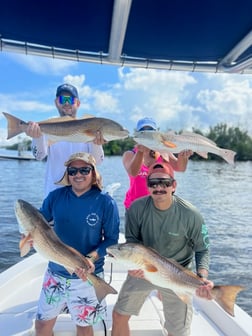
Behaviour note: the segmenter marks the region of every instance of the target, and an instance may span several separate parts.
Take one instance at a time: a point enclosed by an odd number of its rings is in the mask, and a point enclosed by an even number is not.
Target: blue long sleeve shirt
[[[117,204],[110,195],[101,191],[97,188],[93,187],[81,196],[77,196],[72,190],[71,186],[67,186],[55,190],[50,193],[44,201],[40,210],[47,221],[54,221],[54,229],[59,238],[66,244],[74,248],[84,255],[96,250],[100,258],[95,263],[95,273],[103,272],[104,258],[106,254],[106,247],[118,243],[119,233],[119,216]],[[67,278],[76,278],[75,273],[71,276],[64,267],[53,262],[49,262],[49,268],[54,272]]]

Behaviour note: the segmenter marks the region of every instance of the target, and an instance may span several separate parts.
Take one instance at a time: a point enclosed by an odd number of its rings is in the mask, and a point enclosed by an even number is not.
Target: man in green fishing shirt
[[[214,285],[211,281],[207,280],[209,265],[209,249],[208,230],[200,213],[193,205],[174,194],[176,187],[176,183],[173,170],[170,165],[162,162],[153,164],[149,169],[147,183],[150,195],[134,201],[126,213],[126,217],[125,236],[128,243],[139,243],[152,248],[159,252],[162,256],[176,260],[180,264],[185,267],[191,269],[194,256],[195,258],[196,272],[204,281],[204,285],[200,286],[196,291],[197,295],[211,300],[211,294],[210,292]],[[121,290],[113,312],[113,321],[112,336],[129,336],[130,334],[128,323],[131,315],[138,315],[143,304],[150,292],[157,288],[152,284],[144,279],[144,275],[142,270],[131,270]],[[192,304],[183,302],[174,292],[169,289],[159,287],[158,290],[162,299],[165,322],[164,328],[169,332],[169,336],[189,336],[193,313]]]

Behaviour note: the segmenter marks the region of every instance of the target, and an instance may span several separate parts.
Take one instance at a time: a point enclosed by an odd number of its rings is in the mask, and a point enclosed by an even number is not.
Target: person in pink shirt
[[[126,193],[124,203],[125,208],[128,209],[133,201],[138,198],[148,195],[149,193],[146,182],[146,177],[147,177],[149,168],[153,163],[162,161],[164,160],[160,154],[151,150],[143,145],[138,144],[132,149],[134,150],[126,151],[123,155],[123,164],[128,174],[130,183],[128,191]],[[177,161],[171,158],[169,162],[174,171],[182,172],[186,170],[189,157],[194,153],[189,150],[188,151],[184,151],[178,154]],[[153,119],[149,117],[145,117],[137,122],[136,130],[137,132],[145,130],[158,130],[156,123]]]

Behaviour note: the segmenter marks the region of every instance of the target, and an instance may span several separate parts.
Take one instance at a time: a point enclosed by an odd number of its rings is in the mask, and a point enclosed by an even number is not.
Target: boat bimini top
[[[56,0],[52,1],[30,0],[3,0],[1,4],[0,17],[0,50],[6,52],[19,52],[27,54],[45,56],[82,62],[91,62],[104,64],[172,70],[209,72],[252,73],[252,66],[251,48],[252,42],[252,0],[178,0],[174,1],[166,0],[74,0],[67,2]]]

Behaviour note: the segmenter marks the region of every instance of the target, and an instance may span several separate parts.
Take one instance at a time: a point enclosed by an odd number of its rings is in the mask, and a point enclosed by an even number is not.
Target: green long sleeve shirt
[[[151,196],[147,196],[139,199],[132,203],[131,207],[126,212],[125,236],[127,242],[140,243],[148,247],[153,248],[163,256],[174,259],[182,265],[186,267],[191,267],[193,256],[195,256],[196,270],[203,268],[209,270],[209,245],[208,230],[200,213],[193,205],[177,196],[173,195],[173,201],[171,206],[165,210],[160,210],[155,207]]]

